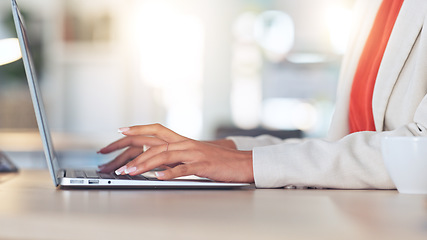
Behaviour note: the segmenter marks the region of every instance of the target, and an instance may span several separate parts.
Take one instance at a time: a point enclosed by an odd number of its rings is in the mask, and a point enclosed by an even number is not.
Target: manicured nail
[[[150,146],[146,145],[143,145],[143,152],[146,152],[149,148],[150,150]]]
[[[164,177],[165,174],[161,171],[156,171],[155,174],[156,177],[159,178]]]
[[[119,128],[118,131],[119,133],[123,133],[128,131],[131,129],[128,127],[122,127],[124,128]]]
[[[136,167],[132,167],[130,168],[126,168],[124,171],[125,174],[129,174],[134,172],[138,169]]]
[[[117,175],[122,175],[125,170],[126,170],[126,166],[122,166],[122,167],[116,170],[115,173]]]

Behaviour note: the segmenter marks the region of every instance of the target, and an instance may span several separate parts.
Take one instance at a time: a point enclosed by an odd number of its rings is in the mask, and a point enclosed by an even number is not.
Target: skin
[[[137,175],[146,172],[155,168],[164,168],[165,170],[156,172],[157,178],[161,180],[169,180],[178,177],[192,175],[208,178],[216,181],[231,182],[241,182],[250,183],[254,182],[252,159],[252,151],[238,151],[233,141],[224,139],[215,141],[198,141],[182,136],[159,124],[152,124],[150,125],[143,125],[124,128],[119,129],[125,137],[116,141],[101,149],[98,153],[107,154],[122,149],[126,148],[126,150],[109,163],[100,166],[100,172],[110,172],[114,171],[118,174],[122,174]]]

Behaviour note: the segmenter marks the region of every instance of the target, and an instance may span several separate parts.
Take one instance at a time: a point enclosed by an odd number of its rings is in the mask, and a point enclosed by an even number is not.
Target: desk
[[[134,239],[213,239],[338,239],[427,239],[427,195],[401,195],[394,191],[352,190],[295,190],[273,189],[203,190],[59,190],[54,188],[47,170],[24,170],[0,183],[0,239]]]

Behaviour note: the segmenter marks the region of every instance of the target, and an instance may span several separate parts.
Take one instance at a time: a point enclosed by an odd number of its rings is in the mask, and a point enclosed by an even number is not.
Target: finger
[[[137,164],[141,163],[147,160],[160,153],[168,151],[169,147],[170,144],[168,143],[164,144],[151,147],[145,151],[143,155],[141,155],[134,159],[134,163]]]
[[[167,165],[183,163],[191,163],[194,158],[192,157],[196,154],[195,151],[184,151],[180,150],[178,151],[171,151],[163,152],[152,157],[142,162],[135,161],[136,159],[132,161],[127,164],[122,168],[117,171],[123,174],[123,173],[131,175],[137,175],[148,171],[163,165]]]
[[[143,154],[134,159],[131,164],[128,164],[129,167],[133,167],[133,166],[141,164],[159,154],[163,153],[163,152],[183,150],[188,150],[192,149],[191,141],[182,141],[184,142],[172,143],[168,143],[161,145],[154,146],[149,149]],[[179,161],[178,163],[174,162],[175,163],[171,163],[168,165],[175,165],[180,163]]]
[[[152,124],[148,125],[141,125],[118,129],[122,132],[122,134],[129,136],[137,135],[154,136],[167,142],[173,142],[182,141],[189,138],[184,137],[169,129],[160,124]]]
[[[116,141],[101,149],[101,150],[98,152],[103,154],[110,153],[119,149],[122,149],[129,146],[142,147],[145,145],[151,146],[156,145],[164,144],[165,142],[164,141],[157,138],[144,136],[128,136],[130,137],[125,137]]]
[[[99,167],[99,171],[101,172],[108,173],[113,171],[122,166],[142,153],[143,153],[143,148],[129,148],[122,153],[118,155],[115,159],[107,163],[100,166]]]
[[[162,140],[154,137],[142,136],[127,136],[112,143],[98,151],[98,153],[105,154],[110,153],[123,148],[132,146],[137,147],[144,147],[144,145],[153,146],[158,145],[165,144],[165,141]]]
[[[169,157],[170,152],[175,152],[175,157],[179,159],[179,157],[182,153],[180,152],[187,151],[193,148],[193,140],[174,143],[169,143],[152,147],[145,152],[145,153],[140,155],[136,158],[124,166],[121,167],[115,171],[117,175],[122,175],[126,174],[135,175],[157,168],[163,165],[170,165],[172,166],[181,164],[181,161],[172,159],[173,158]],[[194,155],[196,153],[188,153]]]
[[[189,164],[184,164],[176,166],[177,167],[167,169],[163,171],[159,171],[155,172],[156,177],[160,180],[168,180],[180,177],[191,175],[197,175],[201,168],[202,169],[204,164],[200,163],[193,163]]]

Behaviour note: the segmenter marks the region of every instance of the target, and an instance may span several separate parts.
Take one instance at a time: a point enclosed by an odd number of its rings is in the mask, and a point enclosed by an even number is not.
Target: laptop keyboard
[[[114,179],[135,180],[154,180],[143,176],[144,175],[129,176],[131,175],[117,175],[114,173],[102,173],[95,170],[67,170],[67,177],[81,178],[102,179]]]

